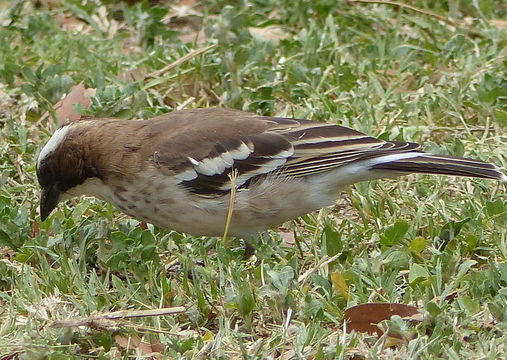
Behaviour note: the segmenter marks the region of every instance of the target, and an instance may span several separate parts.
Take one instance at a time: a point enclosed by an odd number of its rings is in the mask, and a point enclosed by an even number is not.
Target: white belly
[[[114,191],[111,198],[107,199],[125,213],[139,219],[159,226],[194,235],[223,236],[230,203],[230,195],[226,195],[214,197],[207,197],[190,193],[184,191],[176,184],[151,182],[136,182],[144,187],[131,186],[125,186],[123,191]],[[268,178],[267,180],[254,185],[247,190],[240,190],[236,192],[231,225],[229,232],[231,236],[245,237],[252,236],[266,229],[271,228],[315,209],[315,205],[308,207],[308,201],[302,198],[303,191],[306,185],[303,181],[288,182]]]
[[[223,236],[230,202],[229,194],[221,196],[209,197],[194,194],[185,190],[176,183],[176,179],[170,176],[160,176],[160,171],[156,170],[152,172],[148,171],[129,183],[116,186],[112,184],[104,185],[99,179],[91,179],[74,189],[72,195],[89,194],[112,203],[125,213],[136,218],[159,226],[194,235]],[[275,175],[267,177],[253,184],[247,189],[240,189],[236,193],[229,236],[248,237],[312,211],[333,204],[344,186],[358,181],[381,177],[373,171],[363,171],[364,167],[349,167],[325,172],[308,177],[287,180]]]

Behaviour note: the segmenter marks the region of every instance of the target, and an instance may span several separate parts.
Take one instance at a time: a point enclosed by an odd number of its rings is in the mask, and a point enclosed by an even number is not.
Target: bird
[[[263,116],[226,108],[206,108],[174,111],[146,120],[138,119],[90,118],[71,122],[58,128],[43,147],[37,159],[36,172],[41,191],[40,204],[40,218],[44,222],[60,202],[83,195],[93,196],[111,203],[125,214],[158,226],[195,236],[222,236],[228,222],[228,235],[248,240],[285,222],[335,203],[344,188],[357,182],[396,177],[412,173],[432,174],[484,178],[507,182],[507,177],[496,165],[480,161],[424,152],[417,143],[382,140],[336,124],[293,118]]]

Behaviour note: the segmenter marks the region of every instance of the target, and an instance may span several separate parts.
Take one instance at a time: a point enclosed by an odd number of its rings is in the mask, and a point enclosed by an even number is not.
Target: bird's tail
[[[492,164],[480,161],[454,157],[424,153],[412,153],[412,156],[407,157],[408,153],[398,157],[394,154],[377,158],[371,169],[386,170],[407,173],[416,173],[435,174],[493,179],[507,182],[507,176],[501,172],[499,168]]]

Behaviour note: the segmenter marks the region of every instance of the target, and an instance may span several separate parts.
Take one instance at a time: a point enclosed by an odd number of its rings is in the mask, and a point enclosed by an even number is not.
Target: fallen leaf
[[[63,1],[61,0],[39,0],[40,5],[45,8],[52,9],[56,8],[61,7]]]
[[[163,353],[165,349],[165,347],[160,341],[156,340],[152,340],[150,343],[152,351],[156,353]]]
[[[176,6],[185,6],[192,7],[196,5],[197,4],[197,0],[180,0],[177,4]]]
[[[389,320],[393,315],[397,315],[403,318],[407,318],[410,320],[416,320],[409,318],[419,313],[418,309],[416,307],[409,305],[393,303],[366,303],[348,308],[344,313],[344,319],[347,323],[347,332],[354,330],[358,332],[365,332],[371,334],[377,334],[379,337],[383,333],[377,325],[380,322],[384,320]]]
[[[293,349],[288,349],[288,350],[281,354],[278,358],[280,360],[288,360],[296,358],[296,351]]]
[[[69,14],[62,14],[57,20],[57,21],[63,30],[69,31],[84,32],[83,29],[86,25],[86,23],[75,17]]]
[[[272,41],[276,44],[281,40],[288,38],[288,33],[286,32],[280,27],[276,25],[272,25],[261,28],[254,27],[250,27],[249,30],[252,36],[266,41]]]
[[[445,301],[450,303],[455,300],[459,293],[460,292],[464,290],[455,290],[446,295],[444,299]],[[437,300],[439,299],[438,297]]]
[[[282,231],[281,233],[283,240],[284,243],[291,246],[295,246],[296,244],[295,235],[293,231]]]
[[[169,307],[165,308],[144,310],[123,310],[107,313],[95,313],[88,317],[80,319],[62,320],[57,320],[50,324],[50,327],[56,328],[73,327],[86,326],[94,328],[98,326],[94,325],[98,323],[100,328],[104,323],[104,327],[117,327],[117,323],[113,320],[120,320],[134,318],[157,316],[162,316],[181,313],[186,311],[186,308],[182,307]]]
[[[507,20],[494,19],[489,21],[491,25],[500,29],[506,29],[507,27]]]
[[[80,119],[82,116],[74,111],[73,106],[77,104],[81,105],[83,108],[87,108],[91,103],[91,97],[95,95],[95,89],[85,87],[83,81],[77,85],[73,86],[68,94],[61,100],[54,105],[58,127],[69,121],[75,121]],[[45,112],[38,121],[41,122],[49,118],[49,112]],[[51,129],[49,130],[53,131],[56,129]]]
[[[203,30],[203,15],[198,9],[196,0],[183,0],[171,6],[169,11],[162,20],[163,23],[168,25],[169,27],[178,31],[180,35],[179,38],[184,44],[189,42],[198,44],[202,44],[206,41],[206,36]]]
[[[144,74],[146,74],[146,69],[142,68],[134,68],[136,69],[131,69],[123,72],[118,75],[117,78],[121,81],[125,83],[140,81],[144,79]]]
[[[197,31],[197,32],[185,29],[184,31],[180,31],[180,33],[179,38],[182,43],[194,43],[198,45],[204,44],[203,43],[207,40],[206,35],[204,31],[202,30]]]
[[[14,258],[17,253],[9,247],[5,246],[7,247],[4,247],[0,248],[0,252],[2,255],[4,259],[10,260]]]
[[[148,355],[156,353],[163,353],[164,347],[160,342],[153,343],[149,343],[143,342],[140,338],[136,336],[132,336],[126,337],[120,335],[116,335],[115,338],[116,343],[121,347],[130,350],[134,350],[138,351],[142,355]]]

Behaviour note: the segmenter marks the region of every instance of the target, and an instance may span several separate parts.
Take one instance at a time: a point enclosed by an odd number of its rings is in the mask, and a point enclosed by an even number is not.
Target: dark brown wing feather
[[[418,145],[405,143],[391,143],[373,138],[352,129],[331,124],[286,118],[263,117],[233,110],[221,109],[201,109],[175,112],[153,120],[159,123],[152,128],[152,138],[157,138],[157,131],[164,131],[164,125],[173,128],[171,136],[165,136],[162,142],[155,145],[153,160],[161,169],[172,164],[173,169],[181,179],[181,184],[194,193],[205,195],[215,195],[230,191],[230,175],[234,169],[238,171],[236,186],[245,187],[253,180],[270,173],[277,172],[291,176],[305,176],[328,170],[370,156],[378,152],[401,151],[415,150]],[[194,147],[197,139],[199,146]]]
[[[375,165],[371,169],[382,169],[403,172],[419,172],[499,178],[500,174],[494,165],[467,160],[465,164],[460,164],[450,158],[440,157],[423,153],[418,144],[403,142],[388,142],[371,137],[352,129],[336,125],[296,119],[264,117],[233,110],[219,109],[196,109],[172,113],[153,120],[156,124],[151,130],[151,138],[156,139],[151,147],[153,161],[163,169],[168,168],[175,176],[181,180],[181,184],[194,193],[210,196],[219,195],[231,190],[230,175],[234,168],[239,174],[236,180],[236,185],[241,188],[247,186],[251,181],[271,173],[278,173],[286,176],[301,177],[315,174],[355,162],[388,155],[408,152],[421,153],[421,157],[399,160]],[[163,131],[164,136],[160,137],[157,131]],[[475,165],[479,170],[473,170]],[[167,132],[170,127],[171,133]]]

